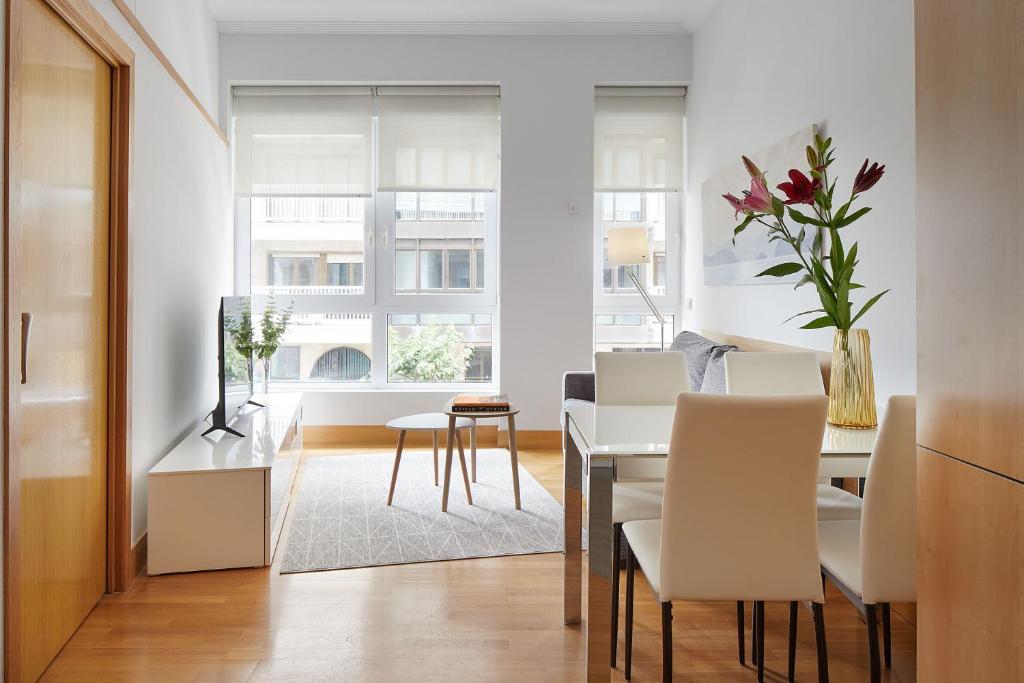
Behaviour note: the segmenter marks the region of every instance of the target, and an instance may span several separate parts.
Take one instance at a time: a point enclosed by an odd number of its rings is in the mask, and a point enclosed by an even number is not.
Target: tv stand
[[[222,431],[228,434],[241,438],[245,438],[245,435],[238,431],[226,426],[211,426],[201,434],[202,438],[216,431]]]
[[[240,436],[244,431],[248,436],[215,440],[204,437],[211,430],[198,427],[149,471],[147,479],[148,497],[148,571],[150,575],[179,572],[271,565],[287,507],[287,494],[296,471],[302,444],[302,393],[275,393],[258,397],[266,404],[263,408],[240,413],[228,431]]]

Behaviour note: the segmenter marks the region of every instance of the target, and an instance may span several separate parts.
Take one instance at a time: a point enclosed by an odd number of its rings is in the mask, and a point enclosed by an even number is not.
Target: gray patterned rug
[[[474,505],[468,506],[457,457],[453,465],[449,513],[440,512],[441,486],[434,487],[432,457],[430,451],[406,451],[403,456],[392,507],[386,505],[394,454],[319,456],[305,460],[301,484],[291,504],[294,508],[280,573],[293,573],[359,567],[509,555],[555,552],[563,551],[562,507],[521,465],[519,469],[522,510],[515,511],[509,452],[497,449],[479,449],[477,482],[472,486]]]

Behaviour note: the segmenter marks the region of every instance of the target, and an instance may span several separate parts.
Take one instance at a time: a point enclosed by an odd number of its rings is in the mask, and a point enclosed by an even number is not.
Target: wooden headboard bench
[[[826,393],[830,390],[830,381],[832,357],[832,353],[765,340],[740,336],[713,330],[702,329],[699,334],[720,343],[734,345],[743,351],[752,352],[812,352],[817,354]]]

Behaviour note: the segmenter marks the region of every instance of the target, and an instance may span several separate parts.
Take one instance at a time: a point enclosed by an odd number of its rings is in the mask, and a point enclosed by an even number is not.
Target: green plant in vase
[[[264,394],[269,393],[270,372],[271,360],[278,348],[287,330],[292,314],[292,307],[290,306],[282,311],[278,311],[275,299],[272,295],[267,303],[261,318],[261,339],[255,343],[255,355],[263,362]]]
[[[858,243],[845,247],[842,232],[870,211],[869,207],[853,208],[861,195],[871,189],[882,177],[885,167],[865,160],[855,179],[848,199],[842,204],[835,200],[836,181],[829,178],[829,168],[834,162],[832,139],[815,135],[814,144],[806,147],[808,174],[794,168],[788,171],[789,181],[776,185],[786,199],[772,195],[764,174],[747,156],[742,160],[751,178],[751,188],[738,197],[730,193],[722,196],[744,219],[735,227],[733,241],[751,224],[757,223],[767,228],[769,243],[786,242],[792,249],[797,260],[775,265],[759,273],[757,277],[785,277],[801,274],[796,288],[809,284],[815,287],[821,307],[798,313],[788,320],[806,316],[816,316],[802,325],[802,329],[835,328],[829,412],[829,423],[841,426],[869,429],[877,424],[868,332],[853,327],[889,290],[875,294],[858,307],[851,301],[851,293],[863,287],[853,279],[858,260]]]

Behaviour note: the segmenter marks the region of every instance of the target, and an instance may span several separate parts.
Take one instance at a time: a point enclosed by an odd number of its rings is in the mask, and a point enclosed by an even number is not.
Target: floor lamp
[[[655,318],[660,325],[660,345],[661,351],[665,351],[664,338],[665,319],[659,311],[646,288],[630,266],[650,263],[650,255],[646,227],[626,227],[607,230],[607,264],[612,267],[621,266],[627,266],[626,271]]]

